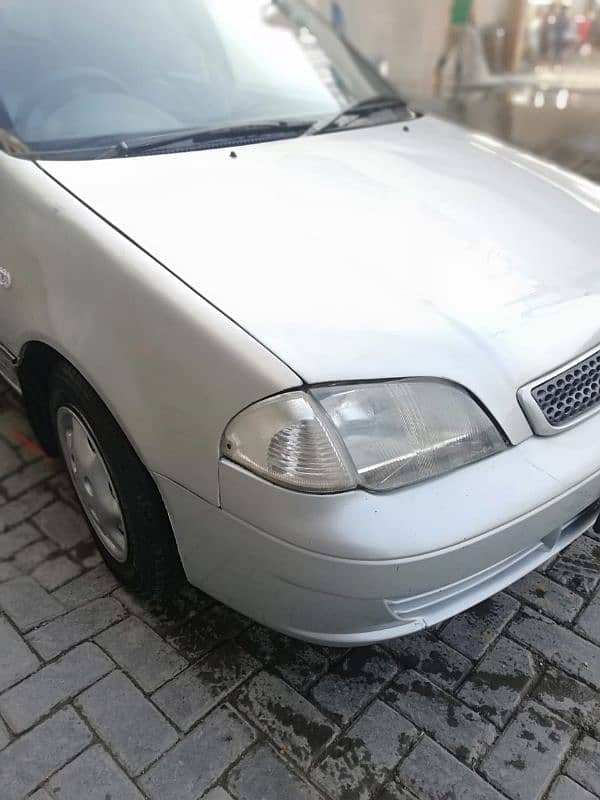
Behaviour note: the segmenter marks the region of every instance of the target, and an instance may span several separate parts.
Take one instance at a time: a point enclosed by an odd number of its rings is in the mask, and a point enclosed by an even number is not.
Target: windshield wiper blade
[[[348,107],[337,113],[331,118],[316,123],[307,130],[305,135],[315,135],[336,130],[344,126],[343,122],[346,117],[349,117],[349,122],[366,117],[378,112],[390,109],[400,108],[404,109],[408,106],[402,98],[392,95],[378,95],[358,102]]]
[[[195,144],[223,142],[223,146],[243,143],[256,137],[280,135],[285,138],[303,134],[310,126],[310,122],[292,122],[279,121],[273,122],[235,125],[217,128],[198,128],[174,133],[162,134],[140,138],[129,141],[125,139],[112,147],[111,151],[123,157],[141,154],[145,152],[187,142]]]

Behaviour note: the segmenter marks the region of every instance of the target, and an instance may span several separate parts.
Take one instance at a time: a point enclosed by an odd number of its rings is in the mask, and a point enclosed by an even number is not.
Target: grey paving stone
[[[84,570],[89,570],[103,563],[103,560],[94,541],[91,536],[81,541],[68,551],[69,556],[74,560],[81,565]]]
[[[569,722],[590,732],[593,736],[600,737],[600,696],[597,691],[553,668],[549,668],[536,690],[536,698],[548,708]]]
[[[597,800],[596,797],[570,779],[564,776],[560,776],[555,782],[549,795],[547,800]]]
[[[15,557],[15,564],[24,572],[31,572],[40,564],[50,557],[57,549],[55,544],[47,539],[42,539],[34,543],[21,550]]]
[[[20,576],[22,574],[18,568],[11,562],[6,562],[0,561],[0,584]]]
[[[582,536],[566,549],[557,560],[547,574],[559,583],[580,594],[589,595],[597,588],[600,581],[600,544],[589,537]]]
[[[205,611],[202,611],[186,619],[181,623],[174,626],[172,630],[166,635],[167,640],[191,663],[199,658],[218,644],[235,637],[250,624],[250,620],[225,606],[217,605]]]
[[[598,645],[600,645],[600,592],[593,599],[587,608],[579,618],[576,625],[575,630],[583,636]]]
[[[384,789],[382,793],[378,796],[377,800],[417,800],[416,796],[403,787],[398,784],[397,781],[391,781]],[[448,800],[448,798],[444,798],[444,800]]]
[[[294,688],[301,692],[306,691],[327,669],[331,659],[340,657],[340,651],[316,646],[295,640],[259,625],[255,625],[244,633],[240,639],[241,644],[261,662],[279,675]]]
[[[340,725],[346,725],[360,710],[366,706],[397,673],[397,667],[392,656],[379,647],[353,649],[324,676],[320,680],[312,689],[310,696],[317,706]]]
[[[154,765],[139,781],[142,790],[153,800],[196,800],[211,786],[216,783],[227,768],[234,763],[255,740],[255,734],[251,727],[230,707],[224,706],[216,710],[202,722],[184,739]]]
[[[12,557],[18,552],[34,542],[38,541],[42,537],[38,530],[28,523],[23,523],[5,534],[0,533],[0,559],[7,559]],[[0,513],[0,520],[2,519],[4,508]]]
[[[161,688],[152,698],[158,707],[180,728],[187,731],[213,708],[221,703],[228,694],[255,671],[261,667],[259,663],[235,643],[227,643],[179,675]]]
[[[387,647],[395,654],[398,664],[405,669],[412,669],[424,675],[442,688],[452,690],[462,680],[472,667],[471,661],[443,642],[431,631],[425,631],[409,636],[400,638],[388,643]]]
[[[241,688],[236,704],[272,741],[300,766],[306,768],[320,755],[338,732],[338,728],[327,719],[309,702],[277,677],[262,671]]]
[[[48,785],[51,795],[60,800],[143,800],[143,796],[123,771],[100,745],[95,745],[80,755],[51,778]]]
[[[312,773],[312,777],[329,795],[337,800],[367,800],[379,791],[418,735],[417,729],[408,721],[377,699],[349,730],[331,745],[316,769]]]
[[[2,800],[21,800],[57,770],[86,748],[92,740],[92,735],[86,726],[72,709],[67,708],[60,711],[23,736],[14,741],[0,753],[0,774],[2,782]]]
[[[117,580],[103,563],[92,570],[76,578],[56,591],[53,596],[69,609],[73,609],[84,605],[113,591],[118,585]]]
[[[189,663],[144,623],[135,617],[131,617],[101,633],[96,640],[103,649],[107,650],[115,661],[147,692],[152,692],[184,669]]]
[[[27,639],[30,644],[44,659],[49,660],[57,656],[77,644],[99,633],[106,628],[122,619],[126,613],[122,607],[115,599],[111,598],[102,598],[69,613],[39,628],[28,635]]]
[[[42,788],[33,794],[29,796],[29,800],[56,800],[56,798],[53,798],[46,789]]]
[[[229,793],[220,787],[216,787],[207,793],[209,794],[204,795],[203,800],[234,800]]]
[[[53,497],[52,493],[42,487],[37,487],[19,498],[10,502],[3,506],[0,515],[0,533],[24,521],[52,501]]]
[[[5,618],[0,617],[0,692],[26,677],[36,670],[40,662],[23,639]]]
[[[600,648],[567,629],[542,616],[523,609],[511,624],[509,630],[510,634],[528,647],[532,648],[564,671],[589,683],[600,690]]]
[[[537,800],[543,796],[560,768],[561,762],[571,746],[577,734],[575,729],[540,705],[534,702],[529,702],[512,721],[496,744],[482,762],[481,769],[483,775],[512,800]]]
[[[591,738],[586,736],[577,745],[573,755],[568,762],[564,771],[568,776],[594,794],[600,796],[600,742]]]
[[[2,489],[9,498],[13,498],[23,493],[46,480],[57,472],[60,467],[58,462],[48,458],[44,458],[25,467],[2,481],[1,485]]]
[[[62,501],[57,501],[46,508],[34,517],[35,524],[62,549],[70,549],[79,543],[90,539],[89,528],[82,514]]]
[[[502,800],[502,796],[491,786],[431,739],[424,737],[403,762],[398,771],[398,780],[400,784],[410,789],[419,800],[472,800]],[[393,794],[391,800],[396,800]]]
[[[0,478],[4,478],[19,469],[22,465],[22,461],[14,450],[10,447],[4,441],[0,440]]]
[[[9,732],[7,728],[0,718],[0,751],[6,747],[10,740],[10,736]]]
[[[440,638],[460,652],[472,659],[479,659],[502,632],[504,628],[519,608],[519,602],[505,594],[500,594],[483,602],[474,608],[452,619],[440,633]]]
[[[410,670],[400,674],[390,687],[382,693],[382,699],[407,717],[419,728],[423,730],[469,765],[474,763],[494,740],[496,735],[493,725],[463,703],[447,693],[414,671]]]
[[[178,738],[175,731],[154,706],[122,672],[113,672],[79,696],[76,703],[98,735],[107,745],[125,767],[129,774],[136,775],[146,768],[176,742]]]
[[[535,659],[528,650],[502,636],[487,654],[463,685],[457,696],[502,728],[519,704],[531,685],[537,674]]]
[[[583,606],[583,599],[566,587],[537,572],[526,576],[510,587],[510,593],[540,610],[545,614],[560,623],[568,623],[572,621]]]
[[[56,557],[50,558],[35,569],[32,574],[33,578],[48,591],[53,591],[79,575],[81,571],[81,567],[65,555],[59,555]]]
[[[0,585],[0,607],[12,620],[21,631],[25,631],[63,614],[65,610],[63,606],[34,580],[29,577],[24,576]]]
[[[113,669],[113,665],[109,658],[93,643],[84,643],[20,683],[0,696],[0,712],[15,733],[21,733],[36,723],[60,704],[70,699],[94,683]]]
[[[277,757],[270,747],[263,745],[249,751],[233,769],[229,775],[227,785],[237,800],[282,800],[321,800],[320,794],[311,786],[295,773]],[[214,800],[222,800],[217,793]],[[213,800],[210,792],[206,798]],[[225,795],[224,800],[230,795]]]

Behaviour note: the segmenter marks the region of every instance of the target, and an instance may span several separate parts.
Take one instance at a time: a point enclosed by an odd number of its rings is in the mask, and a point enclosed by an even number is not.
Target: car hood
[[[43,162],[43,169],[280,357],[307,382],[316,382],[435,375],[463,384],[502,414],[515,413],[515,389],[600,343],[600,187],[481,134],[469,132],[427,116],[404,126],[396,124],[238,148],[84,162]]]

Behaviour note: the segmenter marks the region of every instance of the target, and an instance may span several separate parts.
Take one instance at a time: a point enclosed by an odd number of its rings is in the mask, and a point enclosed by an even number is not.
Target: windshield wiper
[[[129,141],[125,139],[117,144],[111,147],[110,152],[114,152],[118,155],[125,157],[188,142],[194,145],[199,144],[219,144],[223,146],[232,146],[247,143],[256,139],[269,138],[290,138],[301,135],[311,126],[310,122],[292,122],[278,121],[272,122],[234,125],[218,128],[201,128],[134,139]]]
[[[380,111],[391,110],[398,108],[406,109],[407,103],[399,97],[392,95],[378,95],[358,102],[348,107],[337,113],[331,118],[316,123],[307,130],[305,135],[315,135],[332,131],[337,130],[358,119],[367,117]],[[348,117],[348,123],[343,122]]]

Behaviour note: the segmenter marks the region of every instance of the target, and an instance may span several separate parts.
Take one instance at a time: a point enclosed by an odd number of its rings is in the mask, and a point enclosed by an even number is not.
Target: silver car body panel
[[[600,344],[599,187],[489,139],[429,118],[404,127],[393,125],[239,148],[237,160],[220,150],[87,162],[50,162],[40,165],[0,154],[0,234],[0,263],[11,272],[11,287],[0,291],[0,343],[17,357],[30,341],[43,341],[65,356],[99,392],[156,480],[170,515],[186,573],[194,584],[262,622],[316,642],[358,644],[410,632],[476,603],[559,551],[593,520],[600,491],[600,414],[551,437],[536,437],[517,399],[519,389]],[[420,377],[444,378],[466,387],[488,409],[513,445],[502,454],[431,481],[384,495],[355,492],[331,496],[304,495],[277,488],[219,458],[220,437],[231,417],[256,400],[311,382]]]

